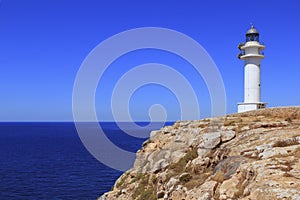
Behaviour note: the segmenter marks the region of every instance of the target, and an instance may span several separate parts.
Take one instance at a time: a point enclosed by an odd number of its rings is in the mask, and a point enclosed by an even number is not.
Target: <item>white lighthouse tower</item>
[[[266,107],[266,103],[261,102],[260,97],[260,86],[261,88],[260,79],[260,61],[265,57],[261,51],[266,47],[259,41],[259,32],[255,29],[253,25],[251,25],[251,28],[247,31],[246,36],[246,43],[241,43],[238,47],[241,51],[237,58],[244,60],[244,103],[238,103],[238,112],[242,112],[259,109]]]

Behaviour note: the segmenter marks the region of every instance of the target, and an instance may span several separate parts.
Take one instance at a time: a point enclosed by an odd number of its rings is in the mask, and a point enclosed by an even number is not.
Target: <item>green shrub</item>
[[[116,184],[116,188],[118,188],[122,186],[125,182],[126,178],[127,180],[128,174],[126,173],[122,175],[120,179],[121,180],[118,180]]]
[[[152,189],[146,189],[148,190],[143,190],[137,199],[138,200],[156,200],[156,196],[154,190]]]
[[[192,176],[188,173],[185,174],[181,175],[183,176],[180,176],[179,180],[182,184],[186,183],[191,180]]]
[[[170,169],[171,169],[176,173],[182,173],[185,169],[187,163],[192,160],[198,157],[197,149],[193,149],[191,150],[190,150],[186,153],[184,157],[183,157],[176,163],[174,163],[170,165]]]

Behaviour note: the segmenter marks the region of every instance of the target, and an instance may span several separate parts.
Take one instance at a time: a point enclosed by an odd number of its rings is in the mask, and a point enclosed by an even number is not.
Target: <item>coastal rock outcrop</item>
[[[104,200],[116,199],[121,200],[137,199],[141,200],[164,199],[177,200],[188,199],[195,200],[262,199],[268,200],[281,199],[300,199],[300,107],[286,107],[260,110],[195,121],[178,121],[172,126],[164,127],[158,131],[153,131],[149,139],[145,141],[142,147],[137,153],[136,160],[133,168],[124,173],[116,182],[112,190],[102,195],[99,199]]]

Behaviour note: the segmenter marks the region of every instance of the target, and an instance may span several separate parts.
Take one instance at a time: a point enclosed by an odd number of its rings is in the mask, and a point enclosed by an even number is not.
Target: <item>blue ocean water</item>
[[[81,142],[77,133],[74,123],[0,123],[0,199],[95,199],[105,192],[109,191],[115,181],[122,173],[122,172],[109,168],[102,164],[89,154]],[[135,152],[140,148],[145,139],[137,138],[128,135],[121,131],[115,123],[101,123],[102,128],[109,138],[121,148]]]

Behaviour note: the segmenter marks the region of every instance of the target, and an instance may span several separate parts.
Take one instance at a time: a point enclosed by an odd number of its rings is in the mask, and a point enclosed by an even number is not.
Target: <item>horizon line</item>
[[[94,123],[95,121],[76,121],[78,122],[72,121],[54,121],[50,120],[48,121],[0,121],[0,123]],[[133,123],[145,122],[149,123],[152,122],[157,123],[164,122],[164,121],[149,121],[139,120],[137,121],[96,121],[97,124],[98,123],[107,123],[105,122],[112,123],[130,123],[135,122]],[[166,120],[165,123],[168,122],[185,121],[187,120],[168,120],[167,122]]]

